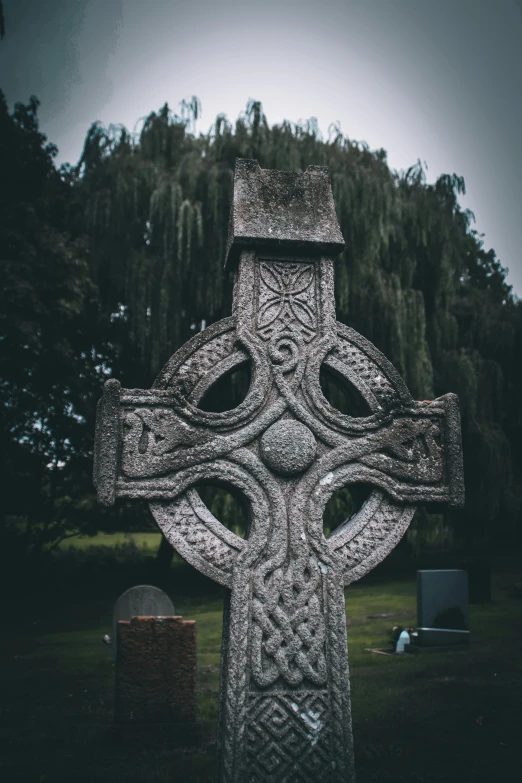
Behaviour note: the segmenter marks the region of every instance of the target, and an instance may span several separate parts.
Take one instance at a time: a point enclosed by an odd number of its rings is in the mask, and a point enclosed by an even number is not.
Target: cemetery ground
[[[223,592],[203,577],[194,579],[194,570],[177,560],[163,583],[146,570],[146,548],[114,579],[107,580],[104,570],[86,567],[88,547],[81,562],[72,555],[72,565],[52,587],[34,583],[30,590],[9,591],[9,599],[4,601],[1,631],[0,778],[7,783],[180,783],[213,781]],[[519,558],[504,556],[495,559],[491,603],[470,606],[471,645],[468,651],[387,656],[369,653],[366,648],[388,648],[393,625],[416,625],[415,573],[400,576],[381,570],[346,590],[357,782],[422,783],[516,779],[519,771],[519,750],[522,727],[522,599],[513,592],[513,585],[521,579]],[[197,622],[198,668],[198,708],[203,727],[203,743],[193,750],[118,744],[109,734],[113,718],[114,668],[103,635],[111,632],[111,614],[116,597],[128,586],[146,582],[160,585],[172,598],[177,614]],[[124,542],[114,539],[117,550]],[[102,547],[95,551],[99,562]],[[140,539],[140,550],[148,539]]]

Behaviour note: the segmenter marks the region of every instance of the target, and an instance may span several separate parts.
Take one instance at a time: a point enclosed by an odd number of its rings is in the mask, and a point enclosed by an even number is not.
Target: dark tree
[[[35,553],[77,531],[78,526],[92,527],[95,513],[89,477],[92,447],[93,402],[106,369],[105,359],[96,347],[98,319],[97,292],[90,273],[86,243],[80,237],[72,238],[65,225],[65,206],[70,196],[70,187],[54,166],[55,148],[38,129],[37,111],[38,101],[32,97],[27,106],[18,103],[10,115],[4,97],[0,92],[0,273],[2,280],[2,299],[0,311],[0,393],[3,491],[2,496],[2,523],[10,515],[24,520],[24,541],[27,549]]]

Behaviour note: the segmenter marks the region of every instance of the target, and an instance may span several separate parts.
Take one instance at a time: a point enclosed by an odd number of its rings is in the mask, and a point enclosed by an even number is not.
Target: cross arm
[[[208,428],[193,426],[175,409],[179,407],[176,394],[169,390],[157,390],[123,389],[117,380],[111,379],[106,382],[97,410],[94,480],[99,502],[106,506],[113,505],[117,496],[155,498],[155,489],[165,496],[165,475],[170,472],[183,470],[207,459],[218,457],[227,450],[227,440],[221,436],[213,434]]]
[[[362,435],[344,437],[339,445],[320,459],[316,467],[320,494],[325,494],[326,501],[333,491],[351,482],[356,470],[357,480],[372,484],[381,489],[394,500],[402,504],[430,503],[447,504],[451,507],[461,507],[464,501],[463,471],[458,400],[455,394],[447,394],[430,403],[415,403],[410,406],[402,406],[384,420],[381,425]]]
[[[378,472],[382,478],[381,486],[395,499],[407,503],[446,503],[451,507],[461,507],[464,503],[464,491],[460,417],[458,399],[455,394],[447,394],[431,402],[415,403],[410,410],[404,410],[385,428],[370,436],[374,441],[374,450],[358,457],[360,463]]]
[[[175,496],[184,489],[189,469],[227,456],[252,440],[282,415],[285,405],[283,400],[276,401],[259,414],[255,420],[243,426],[216,429],[211,425],[201,425],[193,420],[185,401],[180,400],[172,390],[153,389],[149,390],[123,389],[117,380],[112,379],[106,382],[103,395],[98,404],[97,413],[94,468],[94,481],[100,504],[107,506],[113,505],[117,497],[145,498],[150,500]]]

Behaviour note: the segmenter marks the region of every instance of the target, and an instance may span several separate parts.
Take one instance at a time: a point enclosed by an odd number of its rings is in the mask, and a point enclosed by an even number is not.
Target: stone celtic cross
[[[100,503],[111,506],[117,497],[147,499],[160,529],[177,551],[198,570],[230,589],[224,615],[218,734],[218,783],[354,781],[344,587],[374,568],[400,540],[413,516],[416,504],[429,502],[462,505],[463,489],[460,423],[457,397],[450,393],[432,402],[414,402],[403,381],[385,357],[362,336],[335,320],[333,259],[345,246],[336,218],[327,168],[311,166],[302,174],[261,169],[256,161],[237,160],[226,262],[235,266],[233,315],[200,332],[173,355],[150,390],[122,389],[117,380],[108,380],[98,410],[94,477]],[[249,524],[245,540],[235,535],[211,515],[197,493],[197,485],[212,482],[241,491],[249,504]],[[208,412],[197,406],[205,394],[222,376],[249,361],[252,384],[241,405],[227,412]],[[334,491],[358,481],[375,487],[361,509],[326,539],[323,534],[323,510]],[[358,390],[368,405],[370,415],[354,418],[331,407],[320,387],[320,370],[323,365]]]

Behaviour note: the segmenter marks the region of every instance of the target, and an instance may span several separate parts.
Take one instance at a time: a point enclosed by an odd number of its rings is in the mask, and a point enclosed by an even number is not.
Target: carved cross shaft
[[[311,168],[302,175],[262,171],[255,162],[237,161],[230,248],[237,255],[233,315],[200,333],[172,356],[151,390],[125,390],[114,380],[107,381],[98,411],[95,476],[100,502],[111,505],[117,497],[147,498],[161,531],[184,558],[209,577],[230,588],[223,631],[218,739],[218,780],[222,783],[317,781],[349,781],[354,780],[344,587],[370,570],[388,554],[405,532],[418,503],[433,502],[461,505],[463,494],[458,402],[450,393],[430,403],[416,403],[393,367],[365,338],[335,320],[332,257],[341,247],[326,170]],[[196,486],[215,481],[243,493],[249,504],[248,536],[243,540],[221,525],[199,499]],[[234,411],[208,413],[197,406],[204,395],[223,375],[246,362],[251,363],[251,387],[245,399]],[[375,488],[361,510],[325,539],[322,522],[324,507],[334,491],[353,482],[371,483]],[[322,393],[318,375],[323,365],[359,391],[372,413],[362,418],[344,415],[331,406]],[[320,226],[311,230],[307,210]]]

